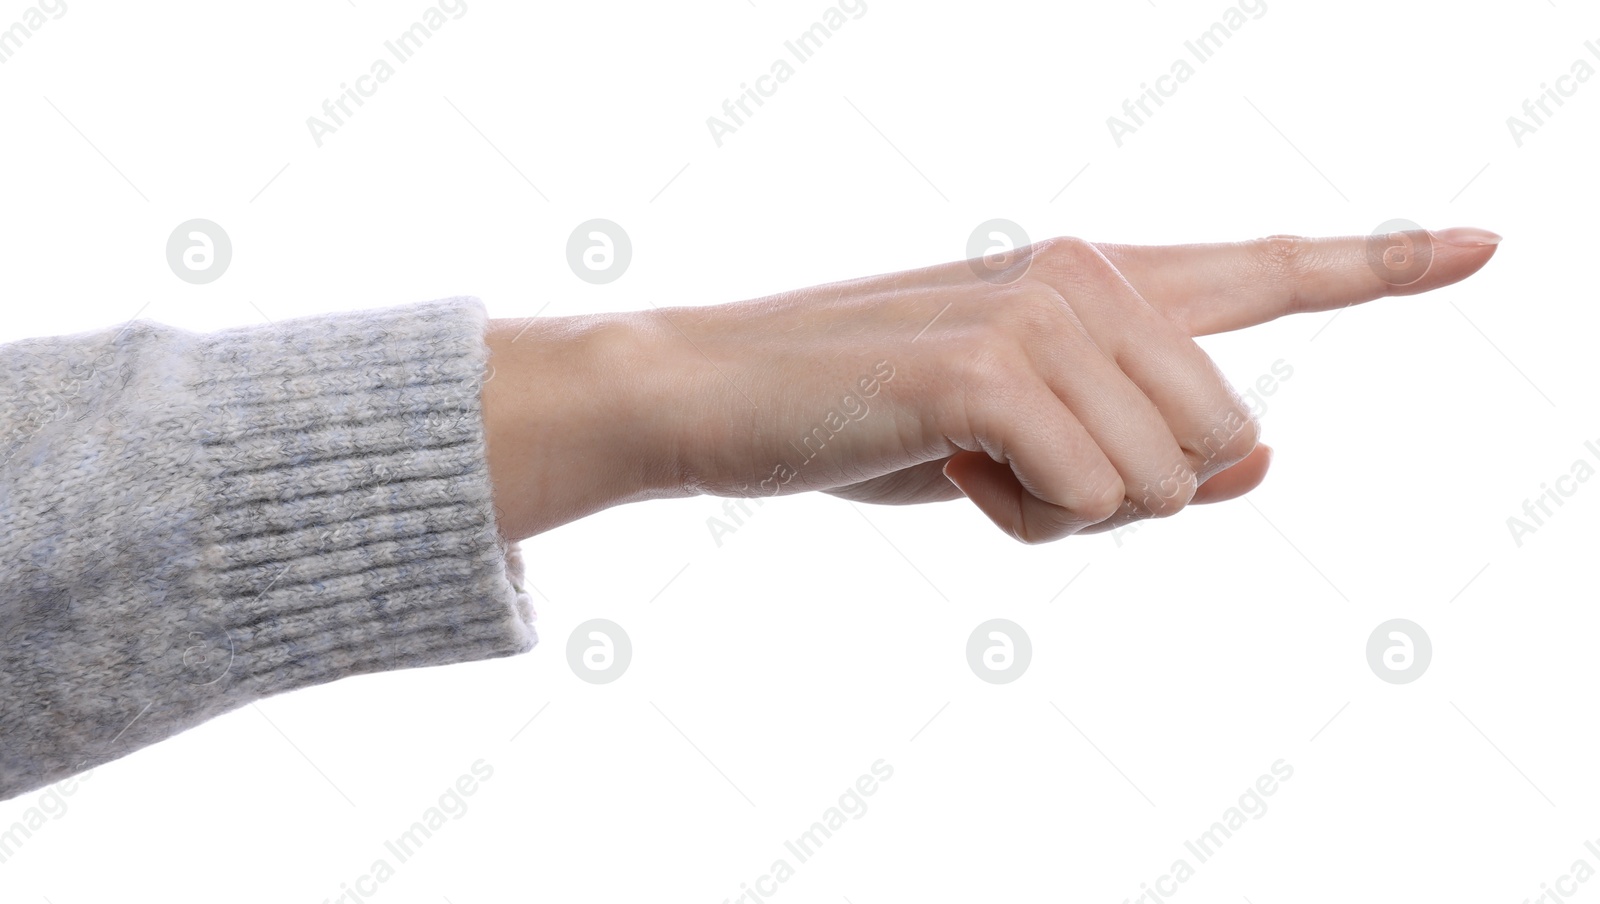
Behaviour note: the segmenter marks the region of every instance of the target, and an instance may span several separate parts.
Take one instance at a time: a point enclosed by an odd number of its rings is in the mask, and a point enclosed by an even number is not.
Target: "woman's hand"
[[[855,500],[882,503],[932,502],[965,495],[998,525],[1021,541],[1035,543],[1176,513],[1189,503],[1234,498],[1262,480],[1269,458],[1251,413],[1192,338],[1388,296],[1419,293],[1464,279],[1488,262],[1500,237],[1476,229],[1387,236],[1314,239],[1283,236],[1230,244],[1127,246],[1056,237],[996,259],[962,261],[818,286],[738,303],[581,317],[494,321],[489,336],[493,374],[483,391],[490,466],[503,533],[516,540],[620,502],[698,494],[751,497],[821,490]]]

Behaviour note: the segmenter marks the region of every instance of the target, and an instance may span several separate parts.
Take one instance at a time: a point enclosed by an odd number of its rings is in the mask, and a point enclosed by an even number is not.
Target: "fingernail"
[[[1446,244],[1465,247],[1474,247],[1488,245],[1496,245],[1502,241],[1502,236],[1487,230],[1471,227],[1455,227],[1432,233],[1434,237]]]

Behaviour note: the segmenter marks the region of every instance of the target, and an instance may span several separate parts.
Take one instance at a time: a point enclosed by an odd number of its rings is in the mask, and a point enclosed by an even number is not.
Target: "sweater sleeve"
[[[516,548],[500,539],[489,482],[480,396],[487,360],[485,310],[476,298],[454,299],[198,334],[141,321],[104,331],[0,345],[0,799],[16,796],[122,756],[262,697],[358,674],[511,655],[534,646],[533,613]]]

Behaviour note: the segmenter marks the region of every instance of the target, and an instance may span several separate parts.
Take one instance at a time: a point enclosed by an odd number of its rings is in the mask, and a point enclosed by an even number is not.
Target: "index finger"
[[[1376,235],[1312,238],[1279,234],[1246,242],[1153,246],[1094,243],[1144,298],[1192,337],[1258,325],[1288,314],[1328,310],[1384,297],[1417,294],[1455,283],[1475,273],[1492,257],[1501,236],[1481,229],[1460,227],[1435,231],[1417,229]]]

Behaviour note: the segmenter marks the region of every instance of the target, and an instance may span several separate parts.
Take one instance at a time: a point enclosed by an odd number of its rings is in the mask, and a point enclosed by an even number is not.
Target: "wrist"
[[[664,384],[665,362],[658,361],[661,345],[637,315],[624,313],[575,317],[491,320],[486,336],[490,366],[482,392],[488,463],[501,532],[508,540],[519,540],[615,505],[647,499],[690,495],[677,463],[677,440],[672,421],[678,407]]]

